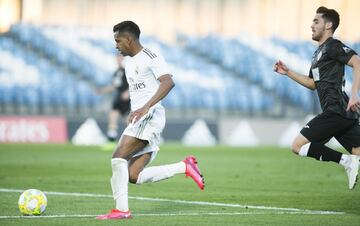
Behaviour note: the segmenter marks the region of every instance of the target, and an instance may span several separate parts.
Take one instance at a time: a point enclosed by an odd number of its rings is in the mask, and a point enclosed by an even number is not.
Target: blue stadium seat
[[[40,92],[39,91],[39,87],[29,86],[28,87],[24,87],[23,93],[24,91],[25,95],[25,105],[29,107],[36,108],[40,107],[39,106],[40,100],[40,95],[39,97]]]
[[[314,95],[285,77],[278,75],[272,71],[273,59],[258,48],[240,39],[227,39],[215,34],[210,34],[204,37],[193,37],[182,34],[176,34],[180,45],[168,45],[153,37],[148,36],[142,37],[142,41],[148,46],[158,49],[164,56],[174,70],[174,78],[176,85],[172,92],[163,101],[164,105],[173,109],[185,109],[232,110],[246,112],[262,112],[272,108],[275,100],[273,96],[284,100],[288,103],[300,107],[306,111],[312,111],[308,104],[312,99]],[[97,62],[85,54],[88,50],[97,49],[92,56],[100,56],[104,53],[111,57],[115,51],[113,40],[105,40],[94,36],[84,37],[75,30],[42,26],[38,27],[27,24],[15,24],[11,29],[11,38],[0,38],[0,48],[10,52],[14,57],[23,61],[26,66],[35,67],[39,73],[41,80],[39,85],[33,89],[27,87],[22,94],[17,86],[13,86],[13,94],[7,99],[1,98],[2,103],[11,99],[17,103],[35,105],[38,101],[41,105],[62,106],[71,109],[78,107],[90,107],[97,103],[100,97],[94,94],[92,88],[88,85],[102,86],[110,83],[112,71],[101,61]],[[312,43],[303,41],[294,42],[272,37],[271,44],[282,49],[289,54],[295,54],[301,59],[309,59],[315,48]],[[62,42],[50,34],[54,29],[66,35],[71,31],[74,39]],[[346,79],[349,83],[353,80],[351,68],[346,67]],[[77,49],[76,37],[80,37],[81,44],[86,43],[83,48]],[[353,44],[355,49],[360,47],[360,42]],[[1,86],[1,90],[9,92],[9,88]],[[38,98],[36,98],[36,88],[38,93]]]
[[[1,84],[0,85],[0,94],[1,92],[0,99],[1,103],[4,104],[8,105],[13,103],[15,99],[15,87],[11,85]]]

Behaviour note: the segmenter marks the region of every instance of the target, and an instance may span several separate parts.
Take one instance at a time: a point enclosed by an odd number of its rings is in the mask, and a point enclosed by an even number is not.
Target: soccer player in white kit
[[[148,164],[155,158],[158,150],[160,135],[165,125],[165,111],[160,101],[165,97],[174,86],[174,82],[163,57],[158,53],[143,47],[139,40],[140,34],[140,29],[133,21],[124,21],[114,26],[113,31],[117,49],[125,56],[129,56],[125,64],[125,72],[129,87],[131,107],[131,111],[128,118],[128,125],[125,129],[113,154],[111,161],[112,170],[111,185],[114,199],[117,207],[106,214],[95,217],[98,219],[127,219],[132,218],[131,212],[128,206],[128,182],[132,183],[141,184],[149,182],[154,182],[166,179],[178,174],[184,173],[192,178],[196,183],[200,189],[204,189],[204,180],[198,167],[195,156],[189,156],[177,163],[166,165],[150,167],[144,167]]]

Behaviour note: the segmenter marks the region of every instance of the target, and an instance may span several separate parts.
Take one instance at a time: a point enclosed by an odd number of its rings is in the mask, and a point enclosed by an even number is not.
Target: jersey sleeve
[[[153,58],[149,66],[155,77],[157,79],[161,76],[166,74],[170,74],[169,68],[168,65],[165,60],[161,55],[157,55],[157,57]]]
[[[336,41],[329,45],[329,46],[328,50],[327,50],[330,57],[344,64],[347,64],[352,56],[357,54],[354,50],[345,45],[341,42],[340,41]]]

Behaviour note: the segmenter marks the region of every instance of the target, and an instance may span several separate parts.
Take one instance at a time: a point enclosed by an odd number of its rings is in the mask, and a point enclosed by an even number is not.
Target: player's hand
[[[121,96],[121,100],[126,101],[130,99],[129,91],[128,90],[123,92],[122,91],[120,98]]]
[[[347,110],[348,111],[350,110],[354,112],[360,113],[360,100],[359,95],[351,95],[348,103]]]
[[[133,123],[133,124],[137,122],[143,116],[148,113],[149,109],[146,105],[145,106],[130,113],[127,121],[128,124]]]
[[[278,61],[274,64],[273,69],[274,71],[280,74],[287,75],[289,71],[289,69],[283,62],[279,60],[280,61]]]

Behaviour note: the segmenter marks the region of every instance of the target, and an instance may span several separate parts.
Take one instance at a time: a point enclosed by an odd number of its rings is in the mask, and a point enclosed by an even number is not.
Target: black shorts
[[[311,142],[315,142],[326,143],[333,137],[348,151],[351,153],[352,148],[360,147],[360,125],[358,119],[349,119],[345,118],[338,114],[330,112],[323,112],[311,120],[300,132],[303,136],[307,138]]]
[[[116,97],[115,97],[113,102],[112,107],[113,110],[117,110],[123,115],[128,114],[130,111],[130,102],[129,100],[125,101],[123,100],[118,96]]]

